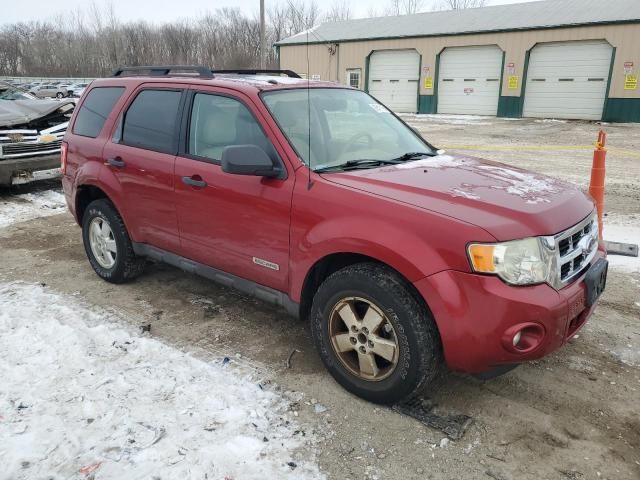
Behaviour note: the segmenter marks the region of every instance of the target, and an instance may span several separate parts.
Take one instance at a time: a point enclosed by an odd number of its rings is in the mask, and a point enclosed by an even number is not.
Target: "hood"
[[[74,101],[43,100],[0,100],[0,127],[5,127],[17,125],[26,124],[46,116],[60,109],[67,109],[71,111],[74,105]]]
[[[532,236],[556,234],[574,225],[591,213],[594,208],[593,202],[574,185],[563,181],[499,163],[471,157],[448,155],[440,155],[419,160],[380,168],[321,175],[335,183],[385,197],[467,222],[483,228],[500,241],[510,240]]]

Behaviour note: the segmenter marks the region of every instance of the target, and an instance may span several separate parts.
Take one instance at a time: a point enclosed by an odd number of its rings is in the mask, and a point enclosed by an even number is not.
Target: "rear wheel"
[[[134,278],[143,271],[145,263],[144,258],[135,255],[130,238],[120,215],[110,202],[104,198],[92,202],[88,205],[84,214],[82,223],[84,248],[88,258],[94,270],[101,278],[112,283],[122,283]]]
[[[392,403],[418,395],[436,376],[442,366],[442,356],[439,335],[430,312],[412,293],[408,284],[397,274],[384,266],[373,263],[362,263],[347,267],[329,276],[319,288],[313,302],[311,317],[314,340],[323,361],[330,373],[344,388],[361,397],[377,403]]]
[[[56,94],[56,98],[61,99],[65,96],[64,95],[62,92],[57,92]]]

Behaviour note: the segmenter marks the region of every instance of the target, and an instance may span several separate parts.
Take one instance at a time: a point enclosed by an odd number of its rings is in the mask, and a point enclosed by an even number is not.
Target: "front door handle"
[[[199,175],[194,175],[192,176],[186,176],[182,177],[182,181],[187,185],[194,187],[203,188],[207,186],[207,182],[202,179]]]
[[[125,167],[126,163],[123,161],[121,157],[117,156],[116,157],[107,159],[107,160],[104,165],[113,166],[111,167],[121,168]]]

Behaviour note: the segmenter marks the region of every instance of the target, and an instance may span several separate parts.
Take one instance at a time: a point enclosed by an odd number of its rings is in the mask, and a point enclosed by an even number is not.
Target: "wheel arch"
[[[92,183],[85,183],[77,187],[75,197],[75,208],[76,220],[79,225],[82,225],[82,220],[87,207],[92,202],[99,199],[106,199],[111,203],[121,217],[126,227],[127,225],[127,221],[118,205],[114,200],[115,196],[110,190],[103,185],[99,186]]]
[[[416,300],[419,304],[425,308],[429,315],[434,316],[427,302],[414,285],[403,273],[393,266],[382,260],[365,254],[347,251],[341,252],[334,252],[317,259],[305,275],[300,294],[299,313],[299,317],[304,320],[308,319],[315,293],[324,280],[337,271],[354,264],[361,263],[372,263],[380,265],[388,269],[396,275],[403,282],[406,289]]]

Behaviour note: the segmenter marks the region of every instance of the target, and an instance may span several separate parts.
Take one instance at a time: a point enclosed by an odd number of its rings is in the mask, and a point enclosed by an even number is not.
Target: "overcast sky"
[[[238,7],[250,15],[259,12],[259,0],[111,0],[118,17],[123,20],[133,20],[144,19],[148,21],[160,23],[179,18],[198,16],[208,10],[212,11],[218,8],[227,7]],[[57,14],[82,9],[88,9],[94,0],[30,0],[26,1],[12,0],[0,0],[0,24],[22,21],[51,19]],[[390,0],[349,0],[349,4],[354,16],[365,16],[371,7],[379,11],[384,9]],[[520,3],[533,0],[487,0],[489,5]],[[430,10],[431,5],[439,0],[425,0],[425,10]],[[267,6],[287,1],[285,0],[265,0]],[[333,4],[333,0],[320,0],[317,4],[329,6]],[[106,3],[99,0],[94,1],[99,5]]]

